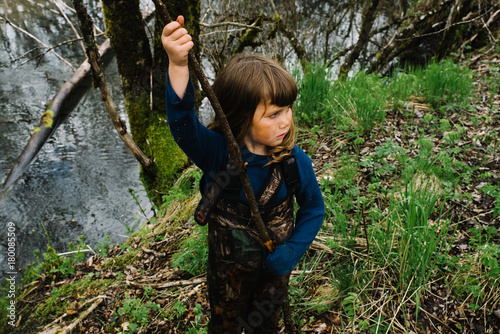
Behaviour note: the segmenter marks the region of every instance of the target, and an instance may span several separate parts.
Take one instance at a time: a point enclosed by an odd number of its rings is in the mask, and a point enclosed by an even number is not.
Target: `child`
[[[219,75],[213,87],[236,140],[240,145],[248,176],[256,197],[262,217],[277,247],[275,252],[267,254],[251,216],[247,200],[228,154],[227,144],[216,121],[206,127],[200,123],[194,109],[194,89],[190,80],[187,55],[193,44],[191,37],[183,27],[184,20],[181,16],[164,27],[162,41],[170,62],[167,76],[166,99],[168,123],[177,143],[203,172],[206,185],[196,216],[197,222],[208,225],[209,260],[207,278],[211,317],[209,324],[209,333],[255,333],[278,333],[280,306],[284,297],[278,287],[278,280],[289,275],[314,239],[323,221],[324,203],[309,157],[294,144],[294,122],[291,107],[297,97],[297,87],[291,75],[275,62],[265,57],[254,55],[238,55],[233,57]],[[294,196],[299,206],[294,224]]]

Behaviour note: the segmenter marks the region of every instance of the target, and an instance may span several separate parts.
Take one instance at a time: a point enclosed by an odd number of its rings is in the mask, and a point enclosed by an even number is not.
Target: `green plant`
[[[400,71],[393,71],[391,75],[388,80],[388,94],[392,100],[392,110],[403,110],[406,103],[409,102],[410,98],[417,93],[418,89],[418,84],[417,77],[413,74],[414,69],[409,67],[405,67]]]
[[[127,317],[129,322],[128,327],[131,331],[126,333],[133,333],[137,329],[141,327],[145,326],[149,323],[149,319],[148,319],[150,311],[158,311],[162,308],[158,304],[151,302],[143,302],[147,298],[140,299],[136,298],[132,298],[126,293],[125,299],[122,304],[122,307],[118,309],[117,313],[122,317]]]
[[[418,309],[420,291],[427,283],[432,275],[438,268],[438,254],[448,249],[446,236],[449,229],[450,221],[442,218],[442,207],[438,206],[441,196],[432,179],[415,178],[406,184],[401,192],[395,192],[389,205],[389,213],[380,226],[374,224],[370,228],[370,243],[374,245],[374,258],[379,268],[386,268],[390,274],[396,276],[395,288],[401,293],[406,289],[409,296],[414,296]],[[437,211],[437,215],[431,220],[431,216]]]
[[[331,86],[331,78],[328,77],[328,72],[325,66],[320,64],[314,64],[308,63],[305,68],[304,73],[300,73],[297,68],[293,72],[298,84],[299,91],[295,107],[295,113],[297,121],[301,124],[311,127],[321,123],[326,131],[329,131],[333,120],[330,112],[325,105],[326,98]]]
[[[424,69],[415,71],[418,81],[422,83],[422,93],[427,101],[434,107],[439,108],[445,105],[449,108],[455,109],[468,107],[473,91],[472,85],[473,77],[473,73],[467,68],[462,68],[460,64],[456,64],[450,59],[446,59],[440,62],[433,61],[427,65]]]
[[[359,297],[357,293],[352,292],[348,292],[342,303],[344,310],[349,318],[350,323],[355,321],[357,316],[360,312],[361,300],[360,302]],[[366,325],[360,321],[360,326],[362,330],[368,329]]]
[[[495,200],[496,202],[493,211],[496,216],[500,215],[500,186],[496,186],[491,184],[487,184],[480,188],[485,194],[492,196]]]
[[[371,131],[376,124],[382,123],[385,118],[385,106],[387,97],[387,93],[382,81],[379,76],[365,73],[361,70],[353,77],[348,79],[344,82],[340,81],[336,81],[330,90],[327,99],[329,102],[327,106],[333,118],[334,122],[338,125],[340,129],[359,132],[365,134]]]
[[[23,283],[28,284],[43,274],[48,275],[53,279],[57,279],[67,277],[74,274],[75,270],[75,264],[82,261],[85,257],[85,253],[81,250],[87,249],[87,247],[84,243],[84,236],[79,236],[79,244],[75,247],[73,243],[69,242],[67,255],[58,255],[55,250],[50,244],[50,240],[45,229],[48,241],[47,250],[42,254],[43,262],[40,258],[40,250],[35,250],[33,253],[36,258],[36,263],[28,264],[23,277]]]
[[[100,257],[105,257],[108,251],[110,246],[109,241],[110,243],[110,237],[109,235],[105,235],[104,238],[104,240],[97,243],[97,250],[99,254]]]
[[[185,239],[181,243],[179,251],[172,256],[172,266],[188,272],[194,276],[200,275],[206,271],[206,266],[208,259],[207,227],[196,225],[193,229],[192,233]]]

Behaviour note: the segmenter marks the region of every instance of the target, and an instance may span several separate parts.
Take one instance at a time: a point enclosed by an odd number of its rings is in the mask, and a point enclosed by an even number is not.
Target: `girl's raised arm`
[[[178,16],[176,21],[172,21],[164,27],[161,38],[163,46],[166,51],[169,58],[169,66],[168,75],[172,88],[181,99],[184,95],[189,78],[188,54],[194,45],[191,37],[183,26],[184,24],[184,16]]]

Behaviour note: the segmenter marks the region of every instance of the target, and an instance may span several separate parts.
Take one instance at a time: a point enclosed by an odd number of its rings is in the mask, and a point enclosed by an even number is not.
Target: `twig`
[[[49,328],[59,322],[65,317],[69,314],[65,313],[59,317],[49,324],[43,327],[43,330],[39,334],[45,333]]]
[[[168,282],[157,287],[161,289],[167,288],[181,286],[189,285],[193,285],[200,284],[206,282],[206,278],[197,278],[199,279],[185,280],[178,281],[172,282]]]
[[[90,250],[96,257],[98,255],[88,244],[86,245],[89,251]]]
[[[84,252],[88,252],[91,250],[87,249],[83,249],[81,250],[73,251],[61,253],[57,253],[58,256],[61,256],[73,254]]]
[[[77,320],[72,323],[63,330],[62,334],[66,334],[69,333],[89,314],[104,300],[104,296],[99,296],[97,300],[84,312],[79,316]]]
[[[68,5],[64,2],[60,0],[52,0],[59,3],[64,7],[75,14],[76,14],[76,10],[75,9]],[[98,25],[94,24],[94,29],[99,32],[99,35],[104,35],[104,31],[97,26]]]
[[[166,283],[148,283],[144,284],[137,282],[130,281],[126,280],[125,282],[128,286],[129,285],[142,288],[147,286],[150,287],[159,289],[163,289],[182,286],[193,285],[201,284],[206,282],[206,278],[196,278],[198,279],[186,280],[174,281]]]
[[[200,25],[207,28],[213,28],[225,26],[235,26],[244,28],[248,29],[252,29],[260,31],[264,30],[263,29],[254,25],[249,25],[236,22],[222,22],[214,24],[209,24],[202,22],[200,22]]]
[[[33,35],[27,31],[16,25],[6,18],[2,16],[0,16],[0,20],[1,19],[5,20],[6,23],[10,25],[14,28],[25,34],[40,44],[44,47],[51,50],[49,51],[52,53],[66,64],[74,71],[76,71],[76,70],[72,65],[72,64],[65,59],[43,42]]]
[[[78,39],[80,40],[80,43],[83,52],[85,55],[85,47],[82,41],[81,40],[82,39],[78,32],[63,10],[60,6],[61,2],[59,0],[55,0],[54,3],[58,8],[61,14],[65,19],[70,26],[73,31]]]
[[[193,69],[215,112],[216,117],[220,124],[228,146],[229,153],[239,168],[239,177],[243,187],[244,192],[246,196],[259,234],[267,251],[274,252],[275,248],[275,244],[270,238],[267,230],[260,214],[253,190],[250,184],[239,146],[235,139],[224,113],[217,98],[200,65],[191,51],[188,55],[189,66]],[[291,319],[291,312],[288,295],[288,287],[283,278],[280,282],[280,287],[284,297],[283,304],[282,304],[287,332],[291,334],[296,332]],[[166,8],[162,2],[158,0],[153,0],[156,8],[166,24],[170,23],[172,20]]]

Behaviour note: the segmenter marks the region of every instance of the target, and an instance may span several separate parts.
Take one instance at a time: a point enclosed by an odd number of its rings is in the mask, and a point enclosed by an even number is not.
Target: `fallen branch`
[[[3,192],[7,191],[12,185],[22,174],[30,163],[36,156],[46,141],[59,125],[59,121],[62,113],[62,106],[67,97],[74,91],[87,75],[90,69],[90,65],[88,61],[84,61],[71,77],[62,85],[52,101],[47,104],[47,111],[50,110],[53,112],[51,127],[42,121],[38,126],[36,132],[33,132],[27,144],[9,173],[5,181],[0,189]],[[107,40],[99,46],[99,52],[104,55],[111,49],[109,40]]]
[[[172,288],[173,287],[184,286],[201,284],[206,282],[206,278],[196,278],[198,279],[185,280],[173,281],[166,283],[143,283],[126,280],[125,284],[136,287],[145,288],[143,287],[148,287],[160,289]]]
[[[101,296],[99,296],[97,300],[84,312],[79,316],[77,320],[72,323],[63,330],[62,334],[68,334],[86,317],[103,301],[105,297]]]

